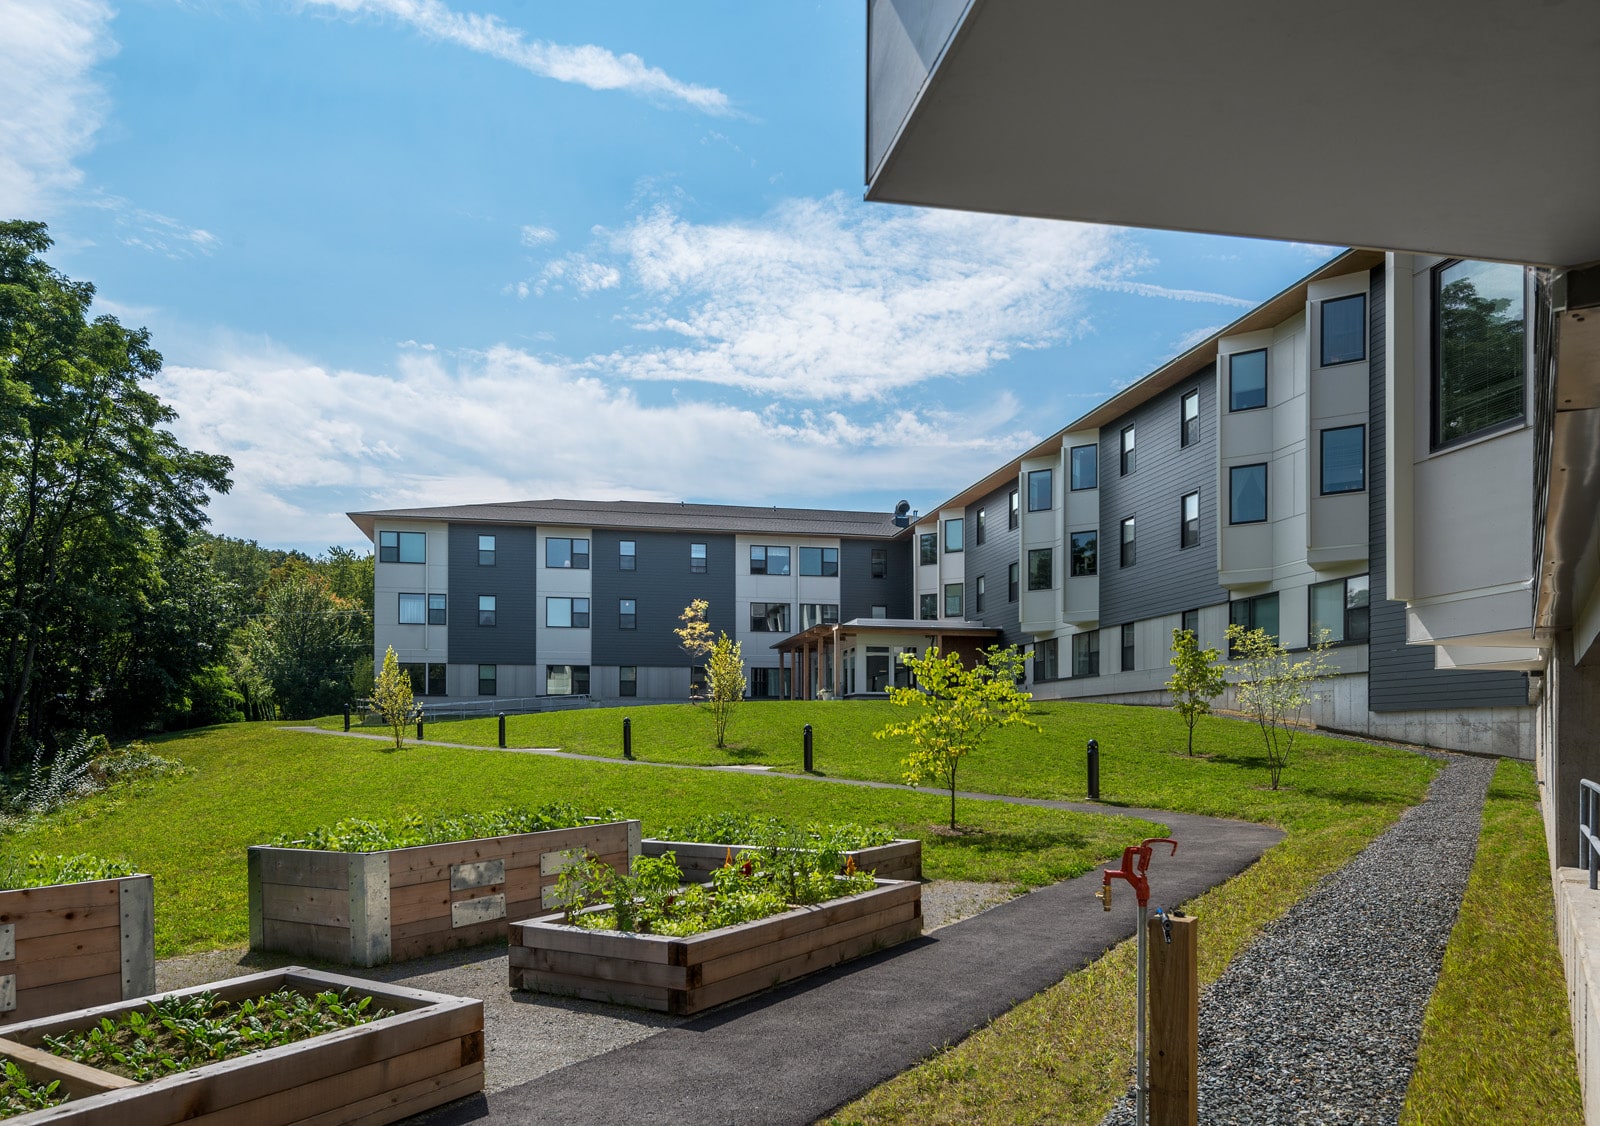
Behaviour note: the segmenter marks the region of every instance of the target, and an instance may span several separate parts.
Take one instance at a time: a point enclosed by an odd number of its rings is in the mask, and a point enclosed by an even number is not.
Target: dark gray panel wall
[[[908,537],[893,541],[842,540],[840,558],[840,621],[871,617],[872,605],[885,605],[888,618],[908,619],[913,617],[912,605],[914,582],[912,568],[912,541]],[[888,554],[888,567],[886,579],[871,578],[871,553],[873,548],[885,548]]]
[[[1003,630],[1003,644],[1018,644],[1026,640],[1020,628],[1019,603],[1007,601],[1009,565],[1019,561],[1019,531],[1008,528],[1010,493],[1017,485],[1007,484],[966,509],[965,526],[966,617]],[[977,611],[977,579],[981,574],[986,578],[985,606],[981,614]],[[981,507],[985,512],[985,544],[976,543],[978,521],[977,514]]]
[[[1375,268],[1371,275],[1368,304],[1370,320],[1369,495],[1369,561],[1370,573],[1369,710],[1375,713],[1454,708],[1527,705],[1526,675],[1518,672],[1435,670],[1433,646],[1406,644],[1405,603],[1386,599],[1386,475],[1384,459],[1388,422],[1385,412],[1386,284],[1383,268]]]
[[[1211,366],[1100,430],[1099,461],[1100,542],[1099,551],[1100,624],[1102,628],[1228,601],[1228,591],[1217,583],[1217,446],[1215,365]],[[1200,490],[1200,544],[1180,549],[1181,496]],[[1187,447],[1181,447],[1181,397],[1197,387],[1200,392],[1200,439]],[[1136,518],[1137,562],[1131,567],[1120,567],[1120,524],[1128,515]],[[1136,429],[1136,468],[1127,478],[1120,475],[1120,431],[1132,422]]]
[[[735,634],[735,538],[726,534],[595,530],[592,545],[591,661],[595,665],[626,665],[685,668],[691,664],[672,631],[680,626],[679,616],[694,598],[705,598],[710,604],[708,618],[713,630]],[[636,601],[636,629],[619,630],[618,602],[625,597]],[[619,542],[627,538],[636,542],[636,570],[623,572],[619,567]],[[707,571],[702,574],[690,572],[690,543],[707,544]]]
[[[449,658],[452,663],[536,664],[536,631],[538,616],[536,581],[538,563],[536,529],[530,526],[450,524],[449,533],[447,618]],[[496,626],[478,626],[478,598],[481,594],[496,596]],[[496,535],[496,565],[479,566],[478,535]]]

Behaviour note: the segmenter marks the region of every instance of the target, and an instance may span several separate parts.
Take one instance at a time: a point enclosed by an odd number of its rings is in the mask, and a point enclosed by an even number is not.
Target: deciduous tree
[[[1230,647],[1237,656],[1237,697],[1240,708],[1253,718],[1263,736],[1272,790],[1277,790],[1300,729],[1299,720],[1304,707],[1316,698],[1315,685],[1332,673],[1326,657],[1326,635],[1298,661],[1262,629],[1247,630],[1233,623],[1227,629]]]
[[[420,718],[422,708],[415,698],[411,678],[402,668],[393,647],[387,647],[382,667],[375,679],[371,699],[373,707],[379,712],[392,734],[396,751],[403,749],[406,729]]]
[[[1174,671],[1166,686],[1173,699],[1173,707],[1185,720],[1187,727],[1187,749],[1190,756],[1194,753],[1193,747],[1194,729],[1199,716],[1211,713],[1211,701],[1226,690],[1226,678],[1219,651],[1214,648],[1201,649],[1194,632],[1176,628],[1172,632],[1172,655],[1170,663]]]
[[[727,727],[734,711],[743,698],[744,688],[744,667],[741,644],[728,638],[727,633],[721,633],[713,644],[706,661],[707,682],[709,702],[718,748],[725,748]]]

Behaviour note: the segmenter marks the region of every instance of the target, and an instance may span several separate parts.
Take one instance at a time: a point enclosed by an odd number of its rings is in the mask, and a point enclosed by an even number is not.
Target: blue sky
[[[861,202],[864,26],[861,3],[540,3],[524,0],[0,0],[0,216],[47,219],[57,241],[51,263],[97,285],[104,310],[150,328],[167,361],[156,390],[180,412],[179,438],[235,459],[234,492],[211,505],[217,530],[287,547],[364,543],[345,510],[563,496],[890,508],[902,495],[925,510],[1311,269],[1327,248],[894,208]]]

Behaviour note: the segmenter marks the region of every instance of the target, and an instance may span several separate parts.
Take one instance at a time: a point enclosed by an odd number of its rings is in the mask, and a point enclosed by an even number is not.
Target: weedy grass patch
[[[69,855],[53,855],[37,853],[21,858],[0,858],[0,891],[44,887],[62,884],[123,878],[137,874],[137,868],[129,862],[84,854]]]

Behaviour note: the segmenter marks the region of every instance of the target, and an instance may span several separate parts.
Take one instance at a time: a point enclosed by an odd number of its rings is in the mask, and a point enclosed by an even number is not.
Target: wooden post
[[[1154,917],[1148,922],[1150,1035],[1149,1046],[1149,1126],[1198,1126],[1198,1011],[1197,918],[1174,915],[1170,917],[1171,942],[1161,918]]]

